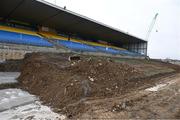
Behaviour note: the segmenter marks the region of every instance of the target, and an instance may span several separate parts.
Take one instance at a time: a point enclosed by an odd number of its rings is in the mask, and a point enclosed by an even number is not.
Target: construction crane
[[[145,40],[148,42],[149,40],[150,35],[156,22],[157,16],[158,18],[158,13],[156,13],[150,25],[147,33],[146,36]],[[148,53],[148,47],[146,50],[147,56],[149,56]],[[157,33],[157,30],[156,31]]]
[[[157,16],[158,18],[158,13],[156,13],[151,23],[146,36],[145,40],[148,41],[151,33],[156,22]],[[156,30],[156,32],[157,32],[157,31]]]

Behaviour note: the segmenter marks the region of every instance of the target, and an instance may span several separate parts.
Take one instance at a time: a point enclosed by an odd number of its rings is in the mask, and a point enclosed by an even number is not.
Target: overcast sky
[[[155,14],[159,13],[156,23],[149,39],[149,43],[148,52],[149,56],[153,58],[165,58],[180,59],[180,0],[46,0],[47,1],[53,3],[56,1],[56,4],[62,7],[66,6],[67,9],[86,16],[111,26],[119,29],[125,32],[127,32],[140,38],[145,39],[148,29]]]

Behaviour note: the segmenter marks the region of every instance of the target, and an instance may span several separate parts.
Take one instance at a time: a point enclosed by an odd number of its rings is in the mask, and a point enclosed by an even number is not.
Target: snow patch
[[[166,86],[168,86],[175,83],[175,81],[169,81],[163,84],[159,84],[153,87],[145,89],[145,91],[148,91],[155,92],[161,89]]]
[[[18,83],[17,82],[16,78],[21,74],[18,72],[0,72],[0,84],[14,83]]]
[[[25,91],[23,91],[20,89],[2,89],[4,90],[0,90],[0,111],[2,111],[13,108],[14,107],[21,105],[32,103],[37,99],[34,95],[32,95]]]
[[[60,120],[65,119],[65,116],[55,113],[51,110],[52,109],[48,107],[43,105],[38,101],[34,102],[36,103],[33,103],[26,105],[14,108],[15,109],[11,109],[0,113],[0,119],[5,120],[29,120],[27,119],[34,120]]]
[[[9,102],[9,99],[7,98],[3,98],[2,97],[1,102]]]
[[[0,90],[0,120],[58,120],[65,119],[65,116],[55,113],[50,109],[52,108],[43,105],[39,102],[37,97],[28,93],[29,92],[24,91],[20,89],[2,89],[4,90]]]
[[[153,87],[145,89],[147,90],[145,91],[148,91],[155,92],[159,90],[161,88],[167,85],[168,84],[160,84]]]

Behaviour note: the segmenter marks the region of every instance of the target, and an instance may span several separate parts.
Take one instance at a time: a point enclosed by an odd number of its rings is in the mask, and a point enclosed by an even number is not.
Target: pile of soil
[[[49,105],[55,108],[56,112],[60,112],[66,115],[71,118],[72,117],[77,116],[86,111],[89,107],[84,104],[84,102],[90,99],[103,98],[101,99],[107,98],[114,97],[122,95],[147,83],[153,81],[148,81],[145,79],[141,79],[145,77],[144,73],[133,67],[127,64],[117,63],[112,60],[108,58],[94,58],[82,56],[78,59],[72,60],[69,59],[70,54],[49,54],[37,53],[33,53],[25,56],[24,63],[23,63],[20,77],[18,78],[23,88],[33,94],[40,96],[40,98],[44,103]]]
[[[21,68],[22,60],[6,60],[5,62],[1,63],[0,64],[0,72],[20,72]]]

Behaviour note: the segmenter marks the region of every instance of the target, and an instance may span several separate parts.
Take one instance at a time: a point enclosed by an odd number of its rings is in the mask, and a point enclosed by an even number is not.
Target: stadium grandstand
[[[136,56],[146,56],[147,52],[147,42],[139,38],[126,33],[86,17],[60,7],[42,0],[0,0],[0,46],[1,52],[6,51],[5,55],[10,53],[5,50],[24,51],[23,55],[27,52],[34,52],[38,51],[51,52],[59,52],[66,51],[77,52],[102,53],[114,55],[129,56],[135,57]],[[1,53],[1,56],[4,56],[4,53]]]

